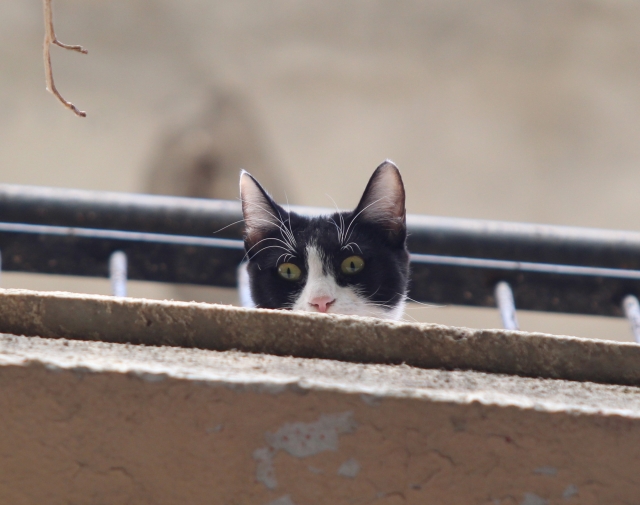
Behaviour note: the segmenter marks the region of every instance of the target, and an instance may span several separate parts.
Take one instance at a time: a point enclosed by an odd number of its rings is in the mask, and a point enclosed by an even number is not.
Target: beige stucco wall
[[[467,503],[512,505],[635,503],[640,485],[637,469],[640,456],[640,389],[633,387],[502,376],[475,372],[452,372],[235,353],[2,336],[0,340],[0,501],[4,503],[93,504],[354,504],[454,504]]]
[[[640,66],[640,5],[634,2],[582,0],[488,0],[472,6],[465,0],[415,0],[398,3],[381,1],[311,0],[305,2],[246,0],[215,2],[207,0],[55,0],[56,32],[63,41],[88,47],[87,57],[53,48],[56,81],[62,93],[90,114],[80,121],[45,92],[41,49],[43,34],[41,3],[12,0],[0,3],[0,182],[125,191],[149,191],[149,171],[167,137],[207,115],[216,89],[232,90],[244,98],[271,164],[277,168],[291,203],[332,207],[328,194],[342,207],[354,206],[373,168],[386,156],[398,162],[407,184],[407,212],[639,230],[640,141]],[[518,318],[524,330],[624,340],[633,338],[623,319],[521,313]],[[501,327],[496,310],[412,307],[406,319],[479,328]],[[1,286],[109,294],[109,282],[6,274]],[[167,286],[132,283],[128,292],[135,296],[233,302],[234,292],[190,290],[191,297],[182,297]],[[242,167],[260,171],[250,155]]]
[[[0,372],[0,503],[103,504],[339,505],[344,504],[461,504],[515,505],[635,503],[640,487],[640,345],[504,331],[481,331],[432,325],[386,322],[365,318],[253,310],[202,304],[4,290],[0,292]],[[43,334],[54,338],[7,335],[9,329],[14,333]],[[249,355],[232,349],[252,350]]]

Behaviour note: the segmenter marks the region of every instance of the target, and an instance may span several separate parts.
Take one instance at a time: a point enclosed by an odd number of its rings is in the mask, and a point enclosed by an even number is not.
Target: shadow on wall
[[[201,114],[196,115],[179,127],[166,133],[165,137],[158,145],[149,168],[146,191],[155,194],[234,200],[239,198],[239,179],[240,169],[245,169],[258,178],[279,201],[285,201],[293,196],[293,191],[285,173],[273,160],[264,140],[257,116],[247,99],[239,93],[215,87],[211,92],[210,102]],[[237,303],[237,293],[230,289],[189,286],[176,286],[174,298],[180,300],[225,303]]]

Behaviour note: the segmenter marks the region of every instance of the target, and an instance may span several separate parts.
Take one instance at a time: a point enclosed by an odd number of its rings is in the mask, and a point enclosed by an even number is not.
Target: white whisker
[[[287,248],[280,246],[271,246],[274,247],[279,247],[286,251],[290,254],[292,252],[287,243],[277,238],[272,237],[268,237],[259,241],[246,251],[245,257],[256,247],[263,242],[269,240],[273,240],[281,243],[288,247],[285,247]]]
[[[417,300],[411,298],[406,295],[404,295],[405,300],[423,306],[419,308],[441,308],[446,306],[447,305],[431,304],[417,301]]]
[[[293,236],[293,232],[288,229],[287,228],[285,223],[280,214],[278,212],[279,218],[279,222],[282,224],[278,226],[283,237],[286,240],[290,241],[293,247],[295,248],[295,237]],[[289,218],[289,224],[290,222],[290,216]]]
[[[330,195],[326,194],[326,195],[333,203],[336,209],[336,213],[338,214],[341,224],[340,227],[337,225],[333,219],[331,219],[331,221],[336,227],[338,235],[338,240],[340,245],[342,245],[343,241],[343,237],[342,233],[344,229],[344,225],[343,216],[335,201]]]
[[[286,263],[287,261],[287,257],[291,257],[292,260],[294,257],[295,256],[289,253],[284,253],[280,255],[276,261],[276,265],[278,265],[281,258],[284,256],[284,260],[283,263]]]
[[[277,221],[275,223],[265,219],[260,219],[276,227],[280,230],[281,234],[286,241],[290,242],[291,248],[295,250],[296,243],[295,238],[292,231],[288,230],[278,211],[278,216],[277,216],[264,207],[257,204],[251,204],[259,207],[263,211],[272,217]],[[289,220],[290,223],[290,217]]]
[[[271,248],[278,248],[287,251],[284,247],[277,245],[274,245],[270,246],[264,247],[259,250],[254,257],[255,258],[259,253]],[[243,258],[243,262],[248,256],[248,251]]]
[[[281,233],[286,233],[288,236],[288,240],[292,241],[292,248],[295,249],[296,242],[292,231],[286,229],[286,226],[280,215],[276,216],[273,212],[261,205],[252,201],[247,201],[248,205],[251,206],[256,207],[272,217],[277,221],[273,222],[265,219],[256,219],[252,218],[248,221],[264,221],[280,229]],[[289,217],[289,223],[290,221],[290,215]],[[241,200],[244,202],[246,200]]]
[[[287,202],[287,206],[288,220],[290,234],[293,241],[293,245],[297,247],[297,243],[292,229],[291,220],[291,213],[290,206],[288,201],[288,197],[285,191],[285,198]]]
[[[329,222],[335,226],[338,236],[338,242],[340,239],[340,230],[338,226],[333,218],[328,218]]]
[[[279,229],[284,240],[283,243],[285,243],[291,251],[291,252],[295,253],[295,246],[291,242],[290,237],[285,236],[283,233],[283,224],[279,224],[278,222],[274,222],[264,218],[254,218],[250,221],[261,222],[265,222],[274,227],[276,227]],[[268,212],[266,213],[270,215],[275,219],[279,219],[276,216]],[[284,227],[284,231],[289,232]],[[275,237],[274,240],[278,240]]]
[[[244,222],[244,219],[242,219],[235,222],[229,224],[213,232],[212,234],[216,234],[236,224]]]
[[[274,240],[279,242],[285,245],[289,250],[291,252],[295,254],[296,252],[294,248],[291,245],[286,239],[281,239],[274,237],[267,237],[258,242],[258,244],[265,240]],[[251,249],[257,245],[256,243]]]
[[[342,246],[341,250],[344,250],[345,248],[349,248],[352,253],[354,252],[352,246],[353,246],[357,247],[361,255],[362,253],[362,251],[358,244],[354,242],[351,242],[347,244],[343,246]]]
[[[346,242],[350,240],[351,235],[349,231],[351,227],[355,222],[358,217],[366,210],[375,204],[386,198],[386,196],[375,201],[368,205],[359,212],[353,218],[349,224],[345,233],[345,235],[349,235],[346,239]]]

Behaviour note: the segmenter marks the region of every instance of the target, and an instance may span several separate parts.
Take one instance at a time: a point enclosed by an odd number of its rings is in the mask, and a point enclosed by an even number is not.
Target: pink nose
[[[328,310],[329,306],[335,302],[334,298],[327,296],[317,297],[312,299],[309,303],[312,306],[316,307],[319,312],[326,313]]]

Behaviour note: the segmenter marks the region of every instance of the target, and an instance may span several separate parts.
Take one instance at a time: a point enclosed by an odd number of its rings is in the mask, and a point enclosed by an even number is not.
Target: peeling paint
[[[290,496],[291,495],[284,495],[279,498],[268,503],[265,505],[295,505]]]
[[[368,405],[372,407],[376,407],[380,405],[381,401],[382,398],[379,396],[371,394],[361,394],[360,397],[363,402]]]
[[[45,363],[45,367],[48,371],[56,373],[62,372],[64,370],[63,368],[51,363]],[[24,359],[26,360],[22,360],[24,364],[28,364],[28,360]]]
[[[81,365],[77,365],[69,368],[69,372],[70,370],[74,375],[82,377],[88,374],[91,374],[96,373],[96,370],[88,366]]]
[[[316,474],[322,474],[323,472],[322,470],[316,467],[310,466],[307,467],[310,472]]]
[[[249,376],[245,377],[238,376],[235,381],[227,381],[220,383],[225,387],[233,391],[239,391],[244,392],[248,391],[260,393],[265,393],[273,395],[278,395],[288,390],[292,386],[296,383],[290,380],[282,381],[266,381],[262,380],[256,381],[247,380]]]
[[[133,371],[134,374],[139,378],[147,382],[161,382],[169,378],[166,373],[154,373],[143,371]]]
[[[338,414],[321,415],[318,421],[311,423],[287,423],[274,433],[266,433],[265,438],[269,447],[263,447],[254,451],[253,456],[257,463],[256,474],[256,479],[269,489],[277,489],[277,481],[273,464],[273,458],[280,449],[295,457],[300,458],[311,456],[326,451],[337,451],[339,435],[354,432],[357,426],[351,411]]]
[[[555,467],[551,466],[542,466],[534,469],[534,473],[540,475],[551,476],[555,477],[557,475],[558,471],[559,470]]]
[[[545,499],[534,493],[525,493],[523,499],[519,505],[549,505],[549,501]]]
[[[299,458],[311,456],[326,451],[336,451],[338,447],[338,441],[339,435],[354,432],[357,426],[353,418],[352,412],[346,412],[341,414],[321,415],[319,420],[313,423],[287,423],[274,433],[267,433],[265,437],[269,446],[277,450],[281,449],[293,456]]]
[[[578,494],[578,487],[573,484],[569,484],[565,489],[562,495],[563,499],[567,500]]]
[[[349,478],[355,478],[361,470],[361,467],[357,460],[350,458],[341,465],[338,470],[338,475]]]
[[[262,447],[254,451],[253,458],[257,461],[256,476],[256,480],[261,483],[266,487],[273,490],[277,488],[277,480],[275,474],[275,469],[273,465],[273,458],[276,452],[267,447]]]

